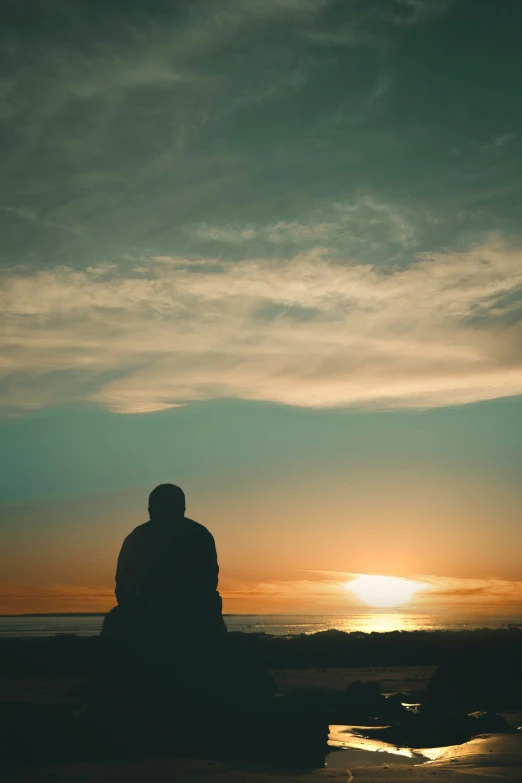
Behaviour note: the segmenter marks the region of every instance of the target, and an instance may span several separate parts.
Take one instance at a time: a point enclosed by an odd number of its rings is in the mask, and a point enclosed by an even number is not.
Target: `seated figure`
[[[137,527],[125,538],[119,555],[116,576],[116,595],[118,606],[107,616],[103,631],[104,635],[120,635],[121,629],[127,629],[133,636],[142,632],[150,641],[175,637],[185,640],[206,639],[224,634],[227,630],[222,617],[222,601],[217,589],[219,569],[214,539],[206,528],[185,516],[185,496],[181,488],[172,484],[161,484],[152,491],[149,498],[149,521]]]
[[[108,613],[103,623],[101,667],[83,693],[85,712],[118,751],[164,753],[215,758],[237,758],[240,748],[243,759],[274,759],[274,764],[286,759],[299,747],[299,764],[309,758],[315,767],[324,764],[328,724],[322,713],[311,715],[301,706],[274,699],[275,682],[243,648],[234,645],[234,635],[226,635],[221,598],[217,589],[219,571],[214,540],[207,528],[185,517],[185,495],[179,487],[162,483],[149,496],[149,521],[135,528],[124,541],[119,555],[116,576],[117,606]]]

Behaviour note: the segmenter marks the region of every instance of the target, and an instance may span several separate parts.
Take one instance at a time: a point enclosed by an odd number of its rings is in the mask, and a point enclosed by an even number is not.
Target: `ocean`
[[[471,630],[479,628],[498,628],[510,625],[522,625],[522,614],[516,614],[513,610],[488,612],[447,615],[410,612],[383,612],[337,615],[299,615],[295,614],[265,615],[224,615],[228,630],[250,633],[263,633],[282,636],[313,633],[330,629],[336,629],[348,632],[378,632],[423,630],[427,631],[444,630]],[[100,634],[104,614],[71,614],[43,615],[0,616],[0,637],[44,637],[59,634],[75,634],[79,636],[90,636]]]

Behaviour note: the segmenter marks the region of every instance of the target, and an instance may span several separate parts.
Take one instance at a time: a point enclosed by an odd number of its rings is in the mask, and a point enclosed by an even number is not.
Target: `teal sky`
[[[147,493],[160,480],[181,483],[190,497],[189,510],[216,533],[230,595],[267,595],[266,585],[300,569],[522,581],[519,568],[522,446],[522,107],[520,99],[522,5],[516,0],[194,0],[190,2],[61,0],[49,4],[8,0],[2,6],[0,48],[1,179],[0,402],[2,545],[8,608],[63,600],[69,584],[106,603],[119,542],[128,529],[144,520]]]

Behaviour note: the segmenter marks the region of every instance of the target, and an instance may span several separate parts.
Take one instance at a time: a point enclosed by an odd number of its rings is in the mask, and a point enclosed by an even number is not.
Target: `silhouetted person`
[[[223,603],[217,590],[219,569],[214,539],[205,527],[185,516],[185,496],[181,488],[172,484],[161,484],[150,493],[148,509],[150,520],[134,529],[124,541],[118,560],[116,576],[116,597],[121,610],[134,614],[143,621],[151,620],[155,624],[167,627],[174,625],[180,632],[215,635],[226,631],[221,612]]]
[[[306,753],[316,767],[324,764],[329,724],[323,714],[310,716],[298,703],[297,710],[273,700],[276,686],[271,675],[260,668],[253,656],[230,643],[222,616],[222,601],[217,589],[219,571],[214,539],[205,527],[185,517],[185,496],[180,488],[171,484],[161,484],[149,496],[149,521],[139,526],[125,539],[118,560],[116,576],[116,594],[118,605],[107,614],[102,627],[103,651],[99,676],[90,682],[86,692],[87,711],[102,728],[102,734],[115,738],[115,747],[156,753],[163,749],[187,755],[236,756],[240,747],[246,759],[272,758],[276,761],[288,757],[288,748],[299,747],[300,756]]]

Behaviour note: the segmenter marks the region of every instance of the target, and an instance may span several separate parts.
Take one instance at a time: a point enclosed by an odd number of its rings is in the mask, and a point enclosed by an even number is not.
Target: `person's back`
[[[221,599],[217,590],[219,569],[214,539],[205,527],[185,517],[185,496],[180,488],[169,483],[157,486],[149,498],[149,521],[139,526],[125,539],[119,556],[116,577],[116,598],[121,609],[138,610],[141,616],[161,614],[165,617],[175,615],[177,620],[192,627],[199,626],[202,631],[213,629],[217,631],[225,630],[221,614]]]
[[[151,737],[155,753],[165,739],[168,751],[179,737],[182,749],[192,743],[191,724],[203,715],[208,747],[221,749],[224,740],[231,742],[239,711],[245,716],[243,722],[247,727],[257,704],[263,719],[276,689],[272,677],[228,641],[221,611],[221,599],[217,590],[219,570],[214,539],[205,527],[185,517],[185,496],[179,487],[168,484],[155,487],[149,498],[149,521],[135,528],[125,540],[119,556],[116,577],[117,605],[106,615],[102,628],[101,676],[88,687],[89,711],[109,723],[110,732],[129,747],[144,747]],[[281,734],[271,718],[267,722],[269,738]]]

